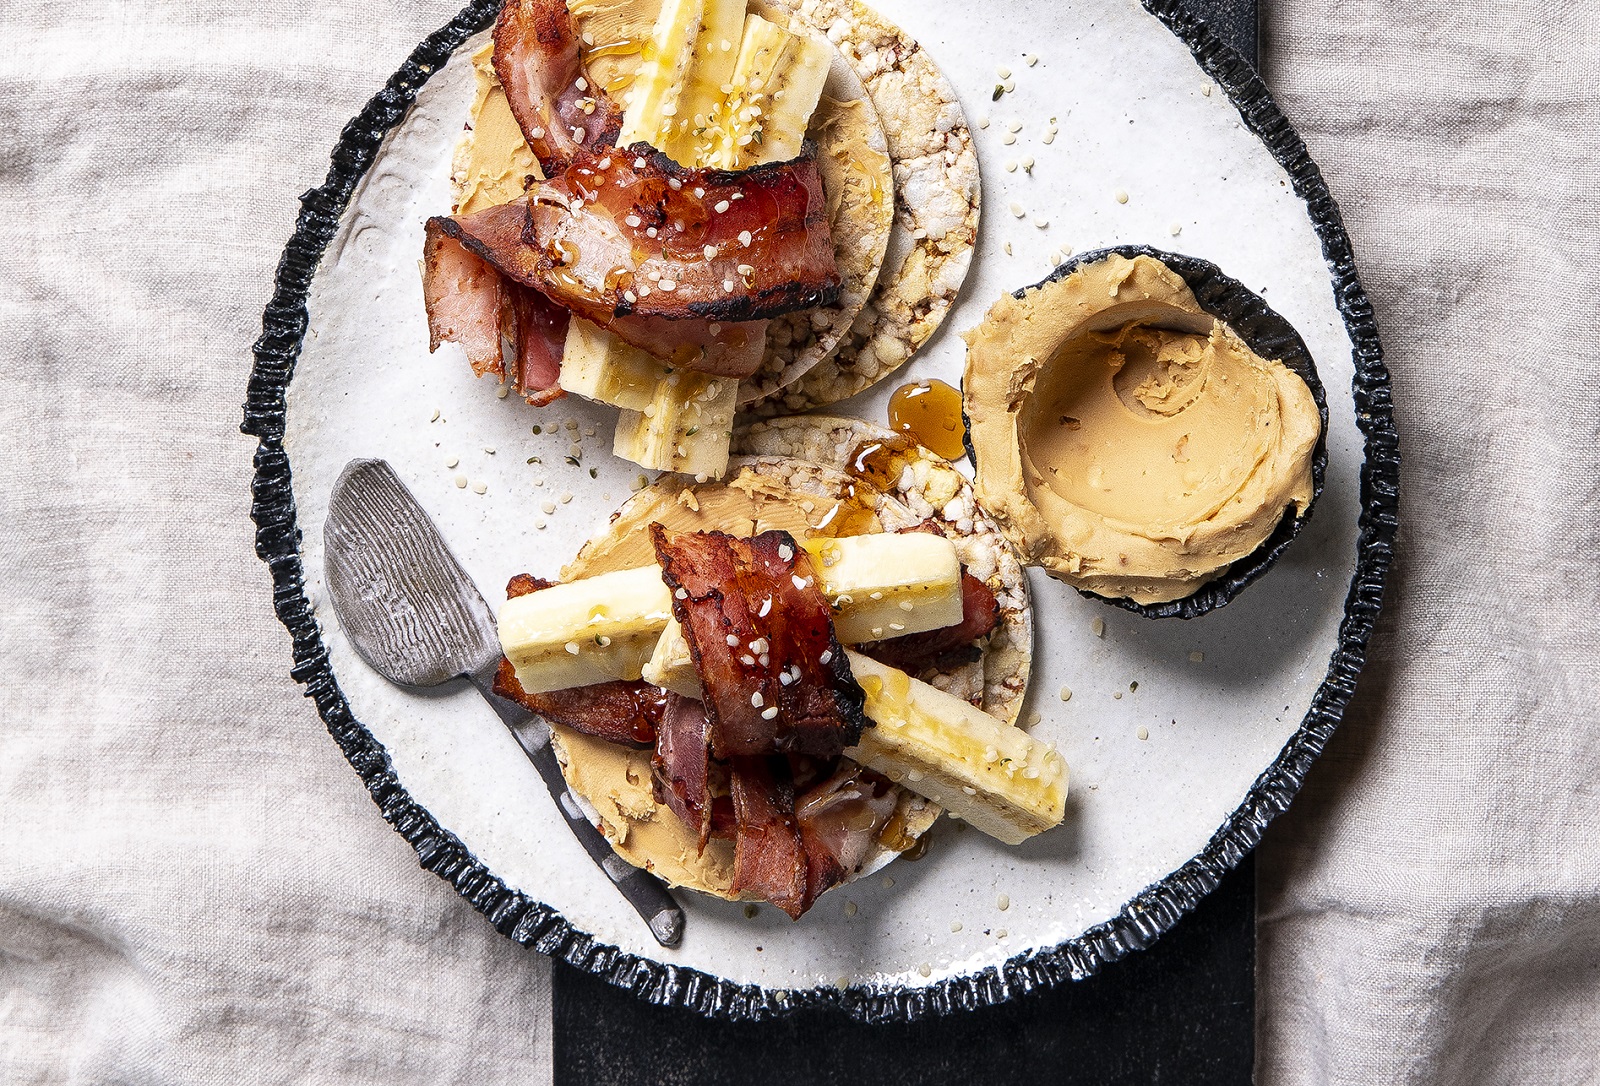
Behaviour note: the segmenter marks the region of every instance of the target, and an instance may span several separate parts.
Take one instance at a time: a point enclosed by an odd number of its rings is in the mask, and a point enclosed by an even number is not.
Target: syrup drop
[[[894,431],[906,434],[936,454],[952,461],[962,459],[966,451],[963,442],[965,431],[961,410],[961,392],[943,381],[931,379],[902,386],[893,393],[888,407],[889,425]]]

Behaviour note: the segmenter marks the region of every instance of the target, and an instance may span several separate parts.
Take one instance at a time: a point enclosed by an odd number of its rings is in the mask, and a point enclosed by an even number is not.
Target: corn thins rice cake
[[[735,459],[727,482],[696,484],[681,476],[667,476],[631,497],[561,573],[565,581],[655,561],[646,527],[659,521],[678,531],[715,526],[742,537],[778,527],[804,538],[816,524],[842,535],[894,531],[939,518],[964,564],[991,587],[1001,605],[1001,621],[978,661],[920,677],[1008,721],[1015,721],[1028,676],[1031,636],[1026,579],[1005,541],[981,513],[972,510],[965,479],[937,457],[906,452],[894,486],[881,491],[845,463],[863,439],[870,443],[888,432],[854,420],[786,419],[754,426],[735,437],[745,454]],[[654,798],[651,788],[651,752],[625,748],[555,725],[555,750],[573,792],[624,859],[673,883],[727,898],[733,896],[733,844],[714,837],[700,853],[697,833]],[[937,804],[896,786],[896,812],[856,878],[878,869],[915,844],[942,812]]]
[[[955,299],[970,265],[980,211],[980,177],[972,137],[955,91],[927,53],[895,25],[856,0],[766,0],[768,4],[825,31],[857,73],[881,119],[893,163],[896,204],[895,225],[874,293],[835,353],[785,389],[752,405],[749,410],[762,415],[791,413],[831,404],[860,392],[903,365],[940,325]]]
[[[836,48],[828,79],[806,135],[814,144],[827,200],[841,290],[835,302],[779,317],[769,327],[765,356],[758,371],[740,384],[741,403],[771,395],[801,377],[834,352],[855,325],[875,287],[896,227],[896,186],[888,139],[877,110],[856,71]],[[452,211],[471,212],[519,197],[530,180],[543,176],[513,119],[492,65],[493,43],[485,43],[472,53],[476,84],[474,100],[452,163]],[[638,63],[637,55],[593,57],[589,65],[607,73],[602,81],[624,95]],[[755,0],[749,10],[789,29],[823,35],[827,29],[763,0]]]

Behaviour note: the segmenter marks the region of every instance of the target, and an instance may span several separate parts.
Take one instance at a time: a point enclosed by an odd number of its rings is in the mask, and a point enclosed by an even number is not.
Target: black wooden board
[[[1088,980],[1016,998],[1009,1003],[961,1015],[904,1024],[867,1025],[830,1010],[812,1010],[764,1023],[731,1023],[704,1018],[689,1010],[652,1006],[579,970],[556,963],[554,1021],[555,1086],[817,1086],[870,1082],[877,1086],[1016,1086],[1020,1081],[1048,1086],[1131,1086],[1170,1081],[1188,1086],[1237,1086],[1251,1081],[1254,1049],[1254,863],[1251,855],[1187,917],[1150,948],[1113,964]]]

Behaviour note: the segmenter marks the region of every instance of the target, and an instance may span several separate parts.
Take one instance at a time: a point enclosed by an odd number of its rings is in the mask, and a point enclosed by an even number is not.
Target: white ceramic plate
[[[894,386],[928,376],[958,384],[964,356],[959,338],[1000,294],[1042,279],[1057,252],[1140,242],[1205,258],[1258,292],[1302,333],[1328,392],[1326,486],[1310,524],[1276,567],[1229,606],[1193,621],[1153,621],[1089,600],[1038,574],[1032,577],[1037,635],[1029,708],[1072,767],[1066,825],[1014,849],[945,821],[926,856],[833,892],[796,924],[769,907],[750,920],[742,906],[684,892],[688,931],[679,948],[663,950],[565,829],[537,775],[494,714],[467,685],[426,697],[397,690],[365,667],[323,607],[321,528],[333,479],[353,457],[385,457],[414,491],[492,602],[512,573],[552,574],[630,492],[639,469],[609,456],[613,412],[571,398],[537,411],[475,379],[454,346],[430,357],[418,272],[423,219],[449,208],[448,163],[472,94],[467,35],[493,12],[482,2],[428,41],[350,131],[287,254],[258,355],[245,428],[263,438],[256,513],[284,619],[296,636],[297,672],[391,821],[504,931],[662,1001],[751,1017],[814,1001],[836,1002],[862,1017],[902,1017],[997,1000],[1036,984],[1084,974],[1164,930],[1258,839],[1262,825],[1287,802],[1337,719],[1361,661],[1392,539],[1392,437],[1385,374],[1342,231],[1315,169],[1251,72],[1169,4],[1113,0],[1020,0],[993,6],[963,0],[884,0],[877,6],[929,49],[959,91],[977,139],[984,179],[982,232],[966,289],[942,330],[901,373],[834,410],[881,421]],[[1016,91],[991,102],[999,67],[1010,68]],[[1005,166],[1030,156],[1031,172]]]

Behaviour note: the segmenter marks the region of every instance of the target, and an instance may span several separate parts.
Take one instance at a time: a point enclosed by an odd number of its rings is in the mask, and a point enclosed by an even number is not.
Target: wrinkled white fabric
[[[1381,629],[1354,706],[1291,812],[1269,832],[1260,857],[1259,1079],[1265,1084],[1532,1084],[1600,1082],[1600,718],[1594,687],[1600,676],[1600,136],[1600,8],[1592,3],[1274,0],[1266,4],[1265,75],[1338,197],[1383,334],[1403,446],[1402,543]]]
[[[391,832],[284,673],[288,655],[246,521],[252,443],[234,431],[271,270],[292,226],[292,195],[319,182],[341,125],[452,6],[344,1],[217,7],[148,0],[86,8],[13,0],[0,13],[0,226],[7,276],[0,298],[0,525],[0,660],[0,1053],[0,1083],[419,1083],[549,1080],[548,966],[495,934]],[[1385,338],[1406,454],[1403,546],[1371,665],[1350,715],[1293,811],[1271,831],[1261,859],[1260,1058],[1263,1083],[1550,1083],[1600,1080],[1600,714],[1593,708],[1600,626],[1600,336],[1600,8],[1584,3],[1266,0],[1265,74],[1339,196]]]
[[[299,192],[319,182],[340,129],[417,41],[448,16],[440,6],[305,3],[204,7],[168,0],[73,6],[10,0],[0,11],[0,234],[6,281],[0,293],[0,660],[0,1063],[0,1084],[60,1084],[548,1082],[548,962],[498,936],[390,830],[286,672],[290,654],[247,518],[253,441],[237,433],[253,341]]]

